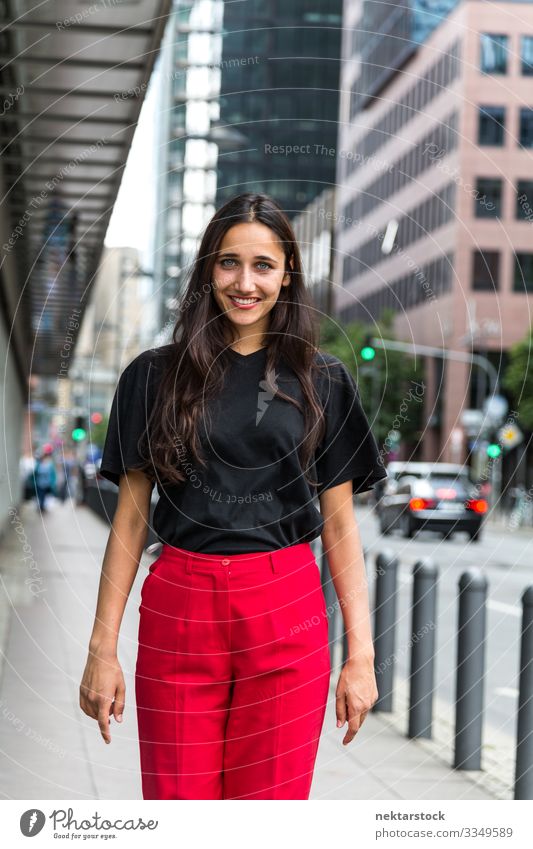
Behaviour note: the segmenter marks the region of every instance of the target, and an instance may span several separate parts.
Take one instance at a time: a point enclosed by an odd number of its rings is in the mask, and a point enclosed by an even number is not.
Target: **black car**
[[[386,490],[379,502],[378,519],[381,533],[385,535],[396,529],[401,530],[406,537],[412,537],[417,530],[429,530],[441,532],[444,538],[448,538],[456,531],[466,531],[472,541],[480,541],[483,518],[489,508],[485,499],[479,497],[475,487],[466,473],[453,475],[434,472],[422,477],[408,474],[404,474]]]

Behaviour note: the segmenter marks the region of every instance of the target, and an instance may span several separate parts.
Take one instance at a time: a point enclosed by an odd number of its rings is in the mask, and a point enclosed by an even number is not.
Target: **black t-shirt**
[[[227,554],[268,551],[316,539],[321,533],[324,524],[317,496],[330,487],[352,479],[354,492],[363,492],[387,476],[362,406],[354,378],[339,359],[322,351],[314,356],[323,367],[316,384],[326,416],[326,432],[308,471],[321,485],[311,488],[305,479],[297,453],[304,434],[303,415],[295,406],[273,394],[263,382],[267,348],[262,348],[246,356],[229,349],[231,365],[227,372],[222,393],[208,405],[209,434],[202,421],[200,443],[208,465],[204,468],[187,460],[184,466],[186,479],[182,484],[156,483],[159,496],[152,523],[159,541],[195,552]],[[99,474],[118,485],[120,472],[142,465],[136,442],[145,428],[160,376],[172,344],[143,352],[132,361],[121,374],[112,405]],[[282,363],[275,369],[277,388],[301,402],[304,397],[298,380],[290,368]]]

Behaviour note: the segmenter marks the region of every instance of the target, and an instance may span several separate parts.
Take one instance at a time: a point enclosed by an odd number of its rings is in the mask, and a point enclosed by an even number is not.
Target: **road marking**
[[[487,607],[494,610],[512,615],[519,617],[521,616],[521,609],[517,606],[491,600],[487,601]]]
[[[518,697],[519,691],[517,688],[499,687],[494,690],[494,694],[507,697],[514,698]]]
[[[517,617],[521,617],[522,613],[521,608],[517,606],[493,600],[490,600],[486,602],[488,608],[496,611]],[[399,582],[405,584],[412,583],[412,576],[400,573],[399,574]]]

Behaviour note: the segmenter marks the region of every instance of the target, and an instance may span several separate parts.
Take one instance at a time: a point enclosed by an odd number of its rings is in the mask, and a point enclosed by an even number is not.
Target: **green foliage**
[[[387,437],[393,428],[401,432],[401,443],[415,444],[421,438],[423,427],[423,409],[425,390],[424,371],[425,359],[401,352],[386,350],[377,346],[375,358],[367,362],[359,355],[365,343],[365,338],[369,333],[374,337],[392,339],[396,338],[392,329],[393,313],[387,311],[379,322],[371,326],[356,321],[341,328],[328,318],[321,326],[321,348],[342,360],[353,375],[358,385],[362,403],[379,447],[386,446]]]
[[[108,425],[108,417],[104,416],[101,422],[97,424],[90,423],[90,431],[88,436],[93,444],[103,449]]]
[[[533,430],[533,370],[532,366],[533,352],[533,327],[530,328],[526,337],[510,347],[508,363],[502,381],[502,385],[511,396],[514,409],[518,412],[521,425],[529,431]]]

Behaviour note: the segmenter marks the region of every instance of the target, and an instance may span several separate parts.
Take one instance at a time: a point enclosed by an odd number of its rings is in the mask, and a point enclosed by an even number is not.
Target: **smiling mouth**
[[[243,298],[235,296],[228,296],[230,300],[239,305],[244,306],[250,306],[257,303],[262,299],[258,298]]]

